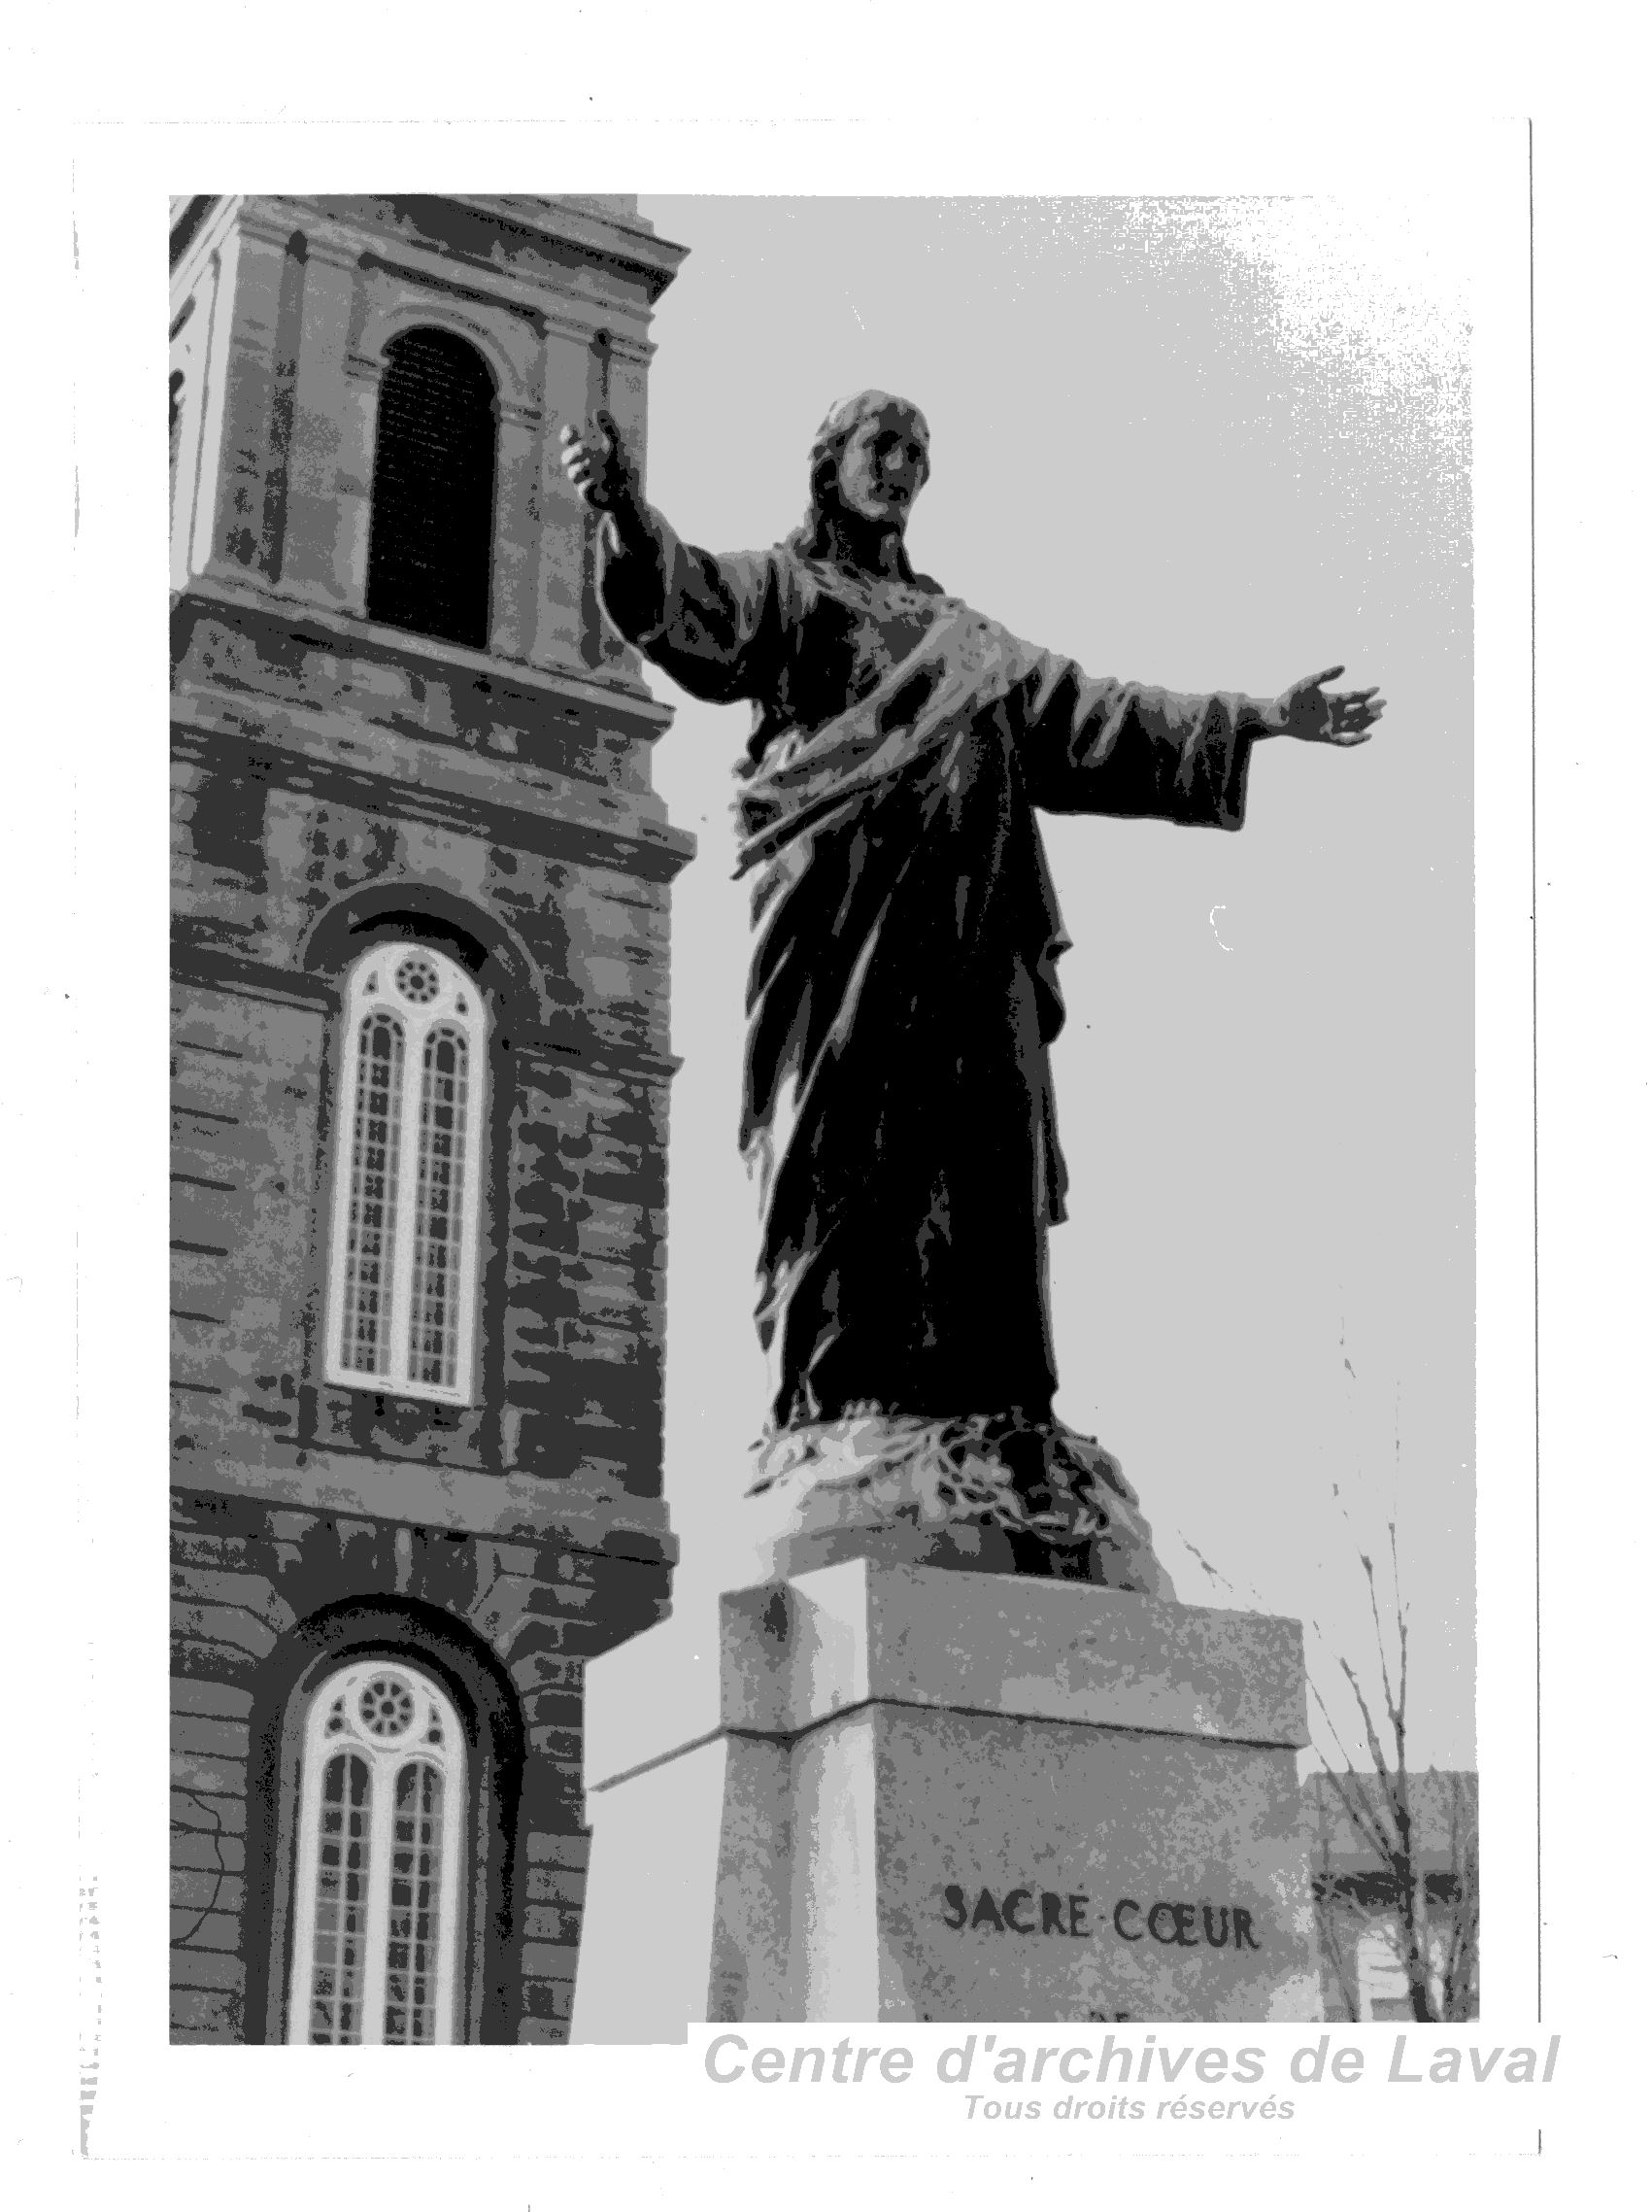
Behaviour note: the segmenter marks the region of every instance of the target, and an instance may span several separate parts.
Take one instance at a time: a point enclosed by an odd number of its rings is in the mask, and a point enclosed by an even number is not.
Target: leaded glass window
[[[344,1370],[362,1375],[388,1374],[391,1346],[387,1325],[393,1278],[405,1043],[403,1025],[385,1011],[368,1012],[356,1032],[354,1114],[352,1118],[349,1206],[346,1225],[340,1357]]]
[[[455,1981],[461,1899],[458,1850],[463,1785],[463,1739],[452,1706],[432,1681],[397,1660],[355,1663],[323,1684],[308,1710],[301,1758],[296,1899],[287,2038],[291,2044],[443,2044],[455,2040]]]
[[[425,1037],[418,1140],[417,1201],[409,1352],[410,1370],[421,1381],[452,1388],[456,1371],[458,1294],[457,1265],[463,1249],[463,1177],[468,1079],[468,1043],[461,1029],[443,1023]]]
[[[312,1987],[310,2042],[360,2043],[371,1791],[370,1768],[360,1756],[339,1753],[328,1758],[322,1770],[314,1910],[310,1916]]]
[[[378,945],[353,969],[346,992],[344,1111],[339,1118],[327,1342],[328,1379],[461,1404],[471,1399],[476,1299],[485,1009],[472,978],[445,956],[416,943]]]

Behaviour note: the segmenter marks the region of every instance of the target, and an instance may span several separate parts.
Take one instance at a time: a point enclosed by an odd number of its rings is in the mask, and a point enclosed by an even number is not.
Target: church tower
[[[622,196],[324,199],[229,195],[174,202],[172,241],[173,1074],[173,2035],[178,2041],[557,2042],[566,2038],[586,1874],[580,1771],[584,1661],[665,1616],[673,1548],[660,1493],[670,886],[691,849],[651,790],[651,748],[669,719],[597,612],[590,520],[561,480],[556,432],[605,405],[643,457],[651,311],[683,259]]]

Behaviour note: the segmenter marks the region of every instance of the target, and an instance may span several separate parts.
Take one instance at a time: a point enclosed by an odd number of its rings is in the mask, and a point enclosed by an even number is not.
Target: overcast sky
[[[1070,1016],[1055,1061],[1072,1216],[1052,1241],[1061,1412],[1122,1455],[1183,1601],[1252,1604],[1323,1623],[1317,1675],[1334,1651],[1374,1667],[1358,1560],[1396,1518],[1411,1615],[1418,1757],[1473,1762],[1473,1451],[1471,604],[1466,310],[1449,240],[1416,209],[1312,201],[1005,201],[646,198],[642,212],[692,252],[657,314],[648,492],[685,535],[715,550],[770,544],[801,516],[810,435],[832,397],[871,383],[908,393],[929,418],[934,469],[909,531],[914,562],[988,614],[1098,673],[1269,695],[1299,674],[1344,660],[1350,684],[1382,682],[1391,706],[1372,743],[1351,754],[1272,741],[1258,751],[1242,834],[1088,819],[1045,824],[1073,949],[1062,965]],[[675,895],[675,1038],[666,1484],[684,1553],[680,1591],[716,1578],[765,1399],[752,1323],[755,1204],[735,1149],[747,898],[731,880],[730,769],[748,730],[747,710],[703,708],[651,672],[679,717],[657,750],[657,784],[701,849]]]

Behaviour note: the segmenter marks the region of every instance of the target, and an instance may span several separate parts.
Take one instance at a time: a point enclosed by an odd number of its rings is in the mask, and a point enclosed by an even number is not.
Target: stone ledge
[[[859,1558],[722,1597],[716,1611],[694,1607],[590,1664],[587,1674],[586,1788],[594,1791],[723,1732],[787,1740],[856,1707],[877,1702],[1296,1750],[1308,1742],[1300,1624],[1278,1617],[1181,1606],[1083,1585],[1031,1579],[884,1565]]]
[[[476,1471],[409,1460],[377,1460],[361,1455],[292,1448],[287,1456],[252,1464],[224,1456],[189,1458],[172,1470],[171,1488],[195,1494],[242,1496],[322,1514],[454,1531],[495,1539],[542,1543],[558,1539],[578,1550],[652,1564],[674,1565],[678,1551],[663,1500],[640,1499],[604,1485]]]
[[[247,584],[210,568],[195,571],[172,593],[173,610],[191,600],[229,613],[260,617],[320,647],[359,657],[434,667],[443,675],[462,674],[507,696],[514,691],[554,703],[571,700],[598,709],[646,741],[660,736],[672,721],[674,709],[657,699],[645,685],[600,677],[571,665],[509,658],[381,623],[280,586]]]
[[[698,849],[692,834],[617,805],[607,786],[543,773],[529,781],[501,766],[497,756],[473,753],[444,737],[413,735],[364,722],[329,732],[319,712],[307,716],[260,693],[202,689],[175,694],[170,729],[174,759],[210,766],[226,743],[262,756],[261,780],[317,797],[502,842],[567,864],[596,868],[661,885],[670,883]]]
[[[512,228],[531,231],[556,242],[575,244],[597,255],[635,269],[648,281],[655,296],[671,282],[690,249],[660,237],[647,219],[600,208],[586,200],[556,196],[537,197],[467,194],[454,196],[457,203],[491,216]]]

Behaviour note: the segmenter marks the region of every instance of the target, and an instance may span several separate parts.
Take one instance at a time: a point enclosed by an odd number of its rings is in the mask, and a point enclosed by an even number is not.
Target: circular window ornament
[[[415,1701],[409,1685],[398,1677],[388,1674],[374,1675],[362,1687],[357,1696],[357,1719],[364,1733],[379,1740],[397,1738],[405,1734],[415,1719]]]
[[[422,953],[409,953],[402,958],[395,970],[395,987],[405,999],[416,1004],[427,1004],[437,998],[441,989],[441,975],[434,963]]]

